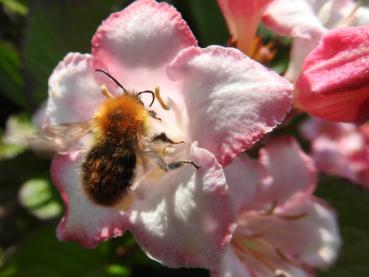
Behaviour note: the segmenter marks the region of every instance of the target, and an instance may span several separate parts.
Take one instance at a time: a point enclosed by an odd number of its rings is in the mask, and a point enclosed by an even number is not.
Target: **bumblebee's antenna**
[[[115,78],[105,71],[100,69],[95,69],[96,72],[100,72],[103,73],[113,80],[124,92],[128,92],[127,91]]]
[[[138,97],[142,94],[147,93],[151,94],[152,98],[152,100],[149,106],[150,108],[153,104],[155,99],[155,95],[153,91],[147,90],[143,91],[142,91],[136,94],[137,98]]]

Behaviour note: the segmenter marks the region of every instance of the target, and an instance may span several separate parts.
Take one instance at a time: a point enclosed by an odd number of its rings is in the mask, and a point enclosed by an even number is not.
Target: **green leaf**
[[[16,115],[9,117],[6,123],[6,127],[5,132],[0,139],[0,159],[7,159],[12,158],[24,152],[25,150],[24,143],[26,138],[30,135],[35,133],[36,129],[33,125],[29,117],[25,114],[20,114]]]
[[[288,37],[281,37],[276,34],[267,28],[261,23],[258,28],[257,33],[262,38],[265,43],[272,41],[275,43],[277,51],[276,55],[273,59],[268,66],[278,73],[281,74],[285,73],[288,67],[289,63],[290,51],[292,39]]]
[[[25,107],[26,103],[25,95],[23,94],[22,89],[23,82],[20,70],[21,68],[21,64],[19,56],[16,50],[11,47],[10,45],[0,41],[0,92],[7,98],[11,101],[20,106]]]
[[[369,223],[368,219],[369,196],[368,192],[353,184],[345,179],[331,176],[322,176],[321,183],[318,187],[317,194],[326,200],[336,209],[341,233],[343,240],[343,246],[338,260],[335,266],[329,271],[320,273],[319,276],[324,277],[331,277],[340,276],[344,277],[369,276]]]
[[[27,14],[28,13],[28,9],[25,3],[24,2],[26,1],[12,0],[0,0],[0,3],[4,5],[5,9],[12,13],[23,15],[23,16]]]
[[[70,276],[91,277],[104,277],[129,276],[129,269],[119,264],[109,262],[109,252],[105,249],[110,247],[110,242],[105,242],[95,250],[84,249],[73,243],[63,242],[59,242],[56,238],[55,230],[56,226],[51,227],[37,232],[31,236],[17,247],[14,253],[0,274],[0,277],[33,277],[37,276],[60,277]]]
[[[25,149],[24,147],[17,145],[13,144],[9,144],[5,143],[1,140],[0,141],[0,160],[3,159],[7,159],[12,158],[23,152]]]
[[[215,44],[225,45],[227,41],[229,36],[225,21],[218,5],[217,1],[211,0],[188,0],[188,4],[191,14],[189,15],[192,22],[193,20],[191,27],[194,26],[194,31],[200,41],[200,45],[204,47]],[[181,1],[178,2],[179,6],[184,5]]]
[[[121,265],[117,264],[113,264],[108,266],[107,265],[106,270],[107,272],[112,275],[122,276],[123,275],[125,276],[129,274],[129,272],[127,268]]]
[[[47,82],[50,75],[57,64],[69,52],[74,52],[89,53],[91,38],[103,19],[109,16],[111,12],[119,10],[126,1],[122,0],[86,0],[82,1],[70,0],[47,1],[45,0],[32,0],[30,3],[30,15],[26,29],[25,36],[24,56],[25,64],[30,84],[30,90],[33,96],[34,105],[38,105],[47,95]]]
[[[19,193],[19,199],[21,204],[31,212],[36,217],[43,220],[50,219],[57,216],[61,214],[62,210],[62,206],[53,196],[53,192],[52,185],[49,180],[38,178],[28,180],[28,181],[23,184]]]

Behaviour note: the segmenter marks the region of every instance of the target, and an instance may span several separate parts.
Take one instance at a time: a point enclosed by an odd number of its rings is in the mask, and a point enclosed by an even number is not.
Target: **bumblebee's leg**
[[[104,85],[103,84],[100,88],[103,95],[108,98],[113,99],[115,98],[110,92],[106,86]]]
[[[149,113],[152,118],[153,116],[153,118],[158,120],[161,121],[161,118],[157,117],[157,113],[156,112],[152,110],[148,110]]]
[[[193,162],[188,160],[179,160],[177,161],[172,162],[168,164],[167,165],[168,171],[173,170],[177,168],[179,168],[186,164],[190,164],[194,166],[196,169],[197,170],[201,167],[197,165]]]
[[[185,165],[185,164],[189,164],[193,165],[196,169],[197,170],[201,167],[197,165],[193,162],[188,160],[180,160],[169,163],[166,163],[163,158],[162,160],[161,158],[157,160],[160,167],[161,168],[166,171],[170,171],[181,167]]]
[[[180,144],[185,142],[183,141],[176,142],[167,137],[167,135],[163,132],[159,134],[154,136],[153,138],[152,136],[152,141],[159,141],[166,142],[172,144]]]

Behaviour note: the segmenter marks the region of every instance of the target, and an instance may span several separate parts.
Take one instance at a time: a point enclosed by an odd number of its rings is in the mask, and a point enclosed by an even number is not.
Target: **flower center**
[[[232,248],[237,257],[244,263],[248,265],[261,275],[261,276],[266,274],[266,272],[274,274],[277,277],[286,277],[290,276],[285,270],[288,265],[300,268],[304,266],[298,261],[292,258],[282,249],[280,249],[275,245],[270,237],[271,232],[276,232],[281,231],[276,229],[280,226],[273,223],[279,220],[286,221],[295,221],[303,219],[307,214],[306,212],[291,214],[280,213],[276,212],[277,203],[272,203],[271,208],[266,211],[254,211],[246,212],[239,217],[237,228],[231,242]]]

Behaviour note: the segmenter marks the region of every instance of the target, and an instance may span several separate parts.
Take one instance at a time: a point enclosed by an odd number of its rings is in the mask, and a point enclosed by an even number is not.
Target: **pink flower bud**
[[[334,30],[326,34],[322,39],[320,43],[305,60],[303,71],[296,84],[297,92],[297,99],[301,107],[308,112],[312,114],[328,120],[347,122],[362,123],[369,119],[369,108],[368,110],[369,99],[369,26],[360,26],[362,27],[342,28]]]

